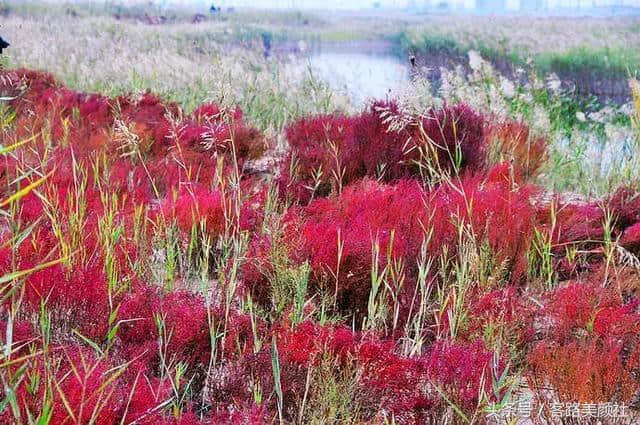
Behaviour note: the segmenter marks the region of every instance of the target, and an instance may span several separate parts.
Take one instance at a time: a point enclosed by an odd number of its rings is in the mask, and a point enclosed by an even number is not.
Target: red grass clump
[[[447,106],[441,109],[433,109],[418,121],[399,130],[389,128],[389,119],[399,114],[396,103],[374,102],[369,109],[357,116],[329,115],[301,119],[288,128],[286,134],[291,150],[280,169],[280,188],[282,193],[292,193],[301,203],[307,203],[313,196],[325,196],[363,177],[379,178],[385,181],[392,181],[409,177],[416,177],[429,172],[424,169],[425,162],[440,172],[468,170],[473,173],[482,170],[485,164],[484,119],[466,105]]]
[[[504,288],[489,290],[478,288],[470,298],[469,305],[469,313],[465,325],[457,338],[467,340],[475,340],[481,338],[507,338],[513,346],[521,349],[532,339],[534,332],[533,325],[536,309],[528,299],[522,296],[522,288],[511,285]],[[448,317],[449,309],[446,309],[441,316],[440,322],[445,331],[449,321]]]
[[[539,324],[542,340],[535,345],[528,355],[531,378],[536,386],[551,384],[562,401],[603,402],[615,399],[628,403],[640,388],[635,378],[636,371],[640,365],[639,325],[638,300],[633,300],[625,303],[616,292],[600,285],[572,284],[549,293],[546,307],[540,313]]]
[[[214,182],[219,159],[223,159],[224,169],[229,170],[237,163],[241,170],[246,161],[259,158],[265,150],[264,138],[258,130],[247,125],[240,109],[224,111],[214,104],[204,104],[190,116],[182,116],[177,104],[164,102],[154,94],[146,93],[138,97],[124,95],[116,98],[72,91],[62,86],[49,75],[25,70],[3,71],[0,75],[0,91],[20,94],[10,103],[17,112],[15,130],[11,135],[15,141],[24,140],[35,134],[40,135],[32,145],[41,150],[46,146],[45,139],[49,138],[56,144],[68,144],[77,159],[96,156],[99,152],[127,154],[134,162],[144,158],[151,175],[146,177],[153,180],[155,187],[166,193],[181,182],[198,182],[207,186]],[[51,169],[59,165],[54,159]],[[126,132],[121,131],[123,126],[127,128]],[[70,157],[64,154],[60,159]]]
[[[535,220],[535,211],[531,203],[532,189],[525,186],[517,186],[507,165],[492,170],[485,179],[479,176],[470,177],[449,185],[443,185],[430,192],[424,191],[416,181],[401,181],[392,186],[366,180],[348,187],[339,196],[316,200],[292,216],[299,223],[301,243],[298,253],[310,262],[316,287],[335,291],[340,309],[354,313],[363,312],[367,304],[370,289],[373,246],[378,242],[380,270],[392,262],[402,261],[406,278],[398,296],[402,303],[409,300],[422,244],[426,242],[428,254],[436,257],[445,254],[452,259],[458,251],[460,240],[459,227],[468,228],[467,237],[479,247],[486,243],[505,275],[499,277],[516,283],[525,277],[527,270],[527,254]]]
[[[126,409],[125,423],[135,422],[144,425],[151,425],[159,423],[167,423],[163,414],[162,410],[156,409],[160,404],[171,398],[171,383],[167,380],[162,380],[155,378],[148,379],[146,376],[140,373],[135,377],[127,395],[129,398],[128,405]]]
[[[51,423],[94,423],[104,425],[116,424],[120,420],[125,396],[121,382],[116,379],[108,379],[113,372],[106,361],[99,359],[87,350],[73,346],[57,346],[50,359],[50,367],[46,368],[41,356],[29,356],[15,360],[18,366],[29,366],[23,379],[17,381],[14,395],[17,402],[18,411],[15,415],[12,409],[4,409],[0,414],[0,423],[17,423],[17,418],[37,417],[44,409],[43,403],[46,386],[41,380],[51,373],[56,383],[48,398],[51,405]]]
[[[541,388],[549,384],[553,387],[561,401],[589,403],[608,402],[612,400],[619,400],[627,405],[640,389],[634,374],[640,366],[637,346],[630,356],[623,344],[614,338],[605,338],[582,341],[573,341],[567,344],[558,345],[551,342],[543,342],[533,348],[528,357],[535,388]]]
[[[619,188],[611,195],[599,200],[564,200],[557,197],[541,206],[538,213],[539,228],[545,235],[551,235],[552,251],[554,258],[554,269],[561,280],[575,279],[597,270],[603,262],[606,226],[612,241],[617,241],[625,248],[635,254],[639,253],[640,242],[637,233],[640,216],[640,196],[636,190],[624,186]],[[567,256],[569,251],[574,251],[576,255]]]
[[[394,342],[380,340],[374,336],[365,336],[342,326],[323,326],[307,321],[292,328],[285,322],[282,327],[276,327],[275,331],[280,363],[280,372],[285,403],[284,412],[290,412],[288,405],[304,392],[310,369],[320,374],[313,379],[326,379],[325,374],[330,374],[336,379],[348,378],[354,392],[348,396],[353,397],[354,406],[358,406],[363,419],[371,420],[382,412],[392,413],[396,419],[411,423],[419,423],[424,418],[437,417],[438,413],[432,410],[437,404],[427,392],[428,378],[425,360],[421,358],[411,358],[400,355],[396,351]],[[270,361],[269,347],[265,347],[255,358],[249,358],[245,366],[251,368],[253,376],[260,376],[263,387],[272,387],[272,372],[269,367]],[[359,370],[362,373],[350,375],[349,371]]]
[[[545,308],[538,313],[548,319],[548,337],[560,343],[568,341],[579,335],[589,334],[602,337],[611,336],[622,339],[638,334],[640,330],[640,315],[637,311],[639,302],[634,300],[625,303],[617,292],[609,288],[605,288],[600,284],[590,284],[572,283],[567,286],[559,288],[548,294]]]
[[[366,306],[369,292],[373,245],[377,240],[380,254],[378,260],[382,268],[390,260],[404,260],[410,268],[422,242],[424,232],[418,220],[424,216],[425,205],[423,199],[424,194],[416,182],[402,182],[395,186],[387,186],[371,181],[364,181],[359,184],[348,187],[339,197],[316,200],[301,212],[304,222],[301,230],[302,248],[300,252],[303,257],[309,259],[317,285],[326,284],[329,289],[337,284],[337,301],[340,309],[362,312]]]
[[[447,394],[449,399],[466,412],[474,412],[483,396],[487,396],[491,399],[498,395],[492,393],[491,380],[492,376],[501,376],[503,366],[499,358],[496,364],[494,357],[494,353],[486,349],[482,342],[460,343],[439,341],[434,344],[427,358],[427,370],[431,381]]]
[[[285,130],[291,150],[282,162],[277,181],[281,197],[273,200],[263,181],[249,172],[253,160],[260,159],[266,149],[264,136],[245,121],[241,110],[206,103],[190,114],[150,93],[113,97],[82,93],[64,87],[49,75],[25,70],[0,71],[0,94],[10,96],[15,118],[3,134],[5,146],[35,137],[1,158],[0,201],[46,177],[35,190],[3,207],[0,223],[0,276],[5,277],[0,315],[0,339],[8,345],[0,399],[10,387],[19,403],[0,412],[0,423],[19,423],[43,411],[45,398],[53,405],[52,423],[67,423],[192,425],[208,423],[267,424],[279,417],[274,366],[276,352],[285,422],[305,422],[299,412],[322,415],[329,396],[348,400],[360,422],[434,423],[451,414],[450,402],[475,419],[487,404],[504,398],[503,389],[492,386],[509,365],[521,369],[541,398],[549,384],[562,401],[630,401],[638,393],[640,302],[629,289],[640,245],[640,196],[627,186],[601,200],[553,199],[548,203],[539,189],[525,182],[543,167],[547,144],[520,122],[493,122],[464,105],[436,107],[419,117],[406,115],[395,102],[376,102],[357,116],[334,114],[299,119]],[[554,290],[525,284],[538,263],[531,260],[540,239],[550,245]],[[374,317],[368,317],[373,270],[385,275]],[[166,279],[158,272],[169,242],[177,252]],[[311,271],[305,295],[292,287],[307,263]],[[210,286],[191,291],[195,274]],[[204,236],[209,238],[207,270],[203,268]],[[612,243],[604,243],[607,218]],[[422,260],[430,263],[425,277],[420,273]],[[288,197],[299,205],[276,202]]]
[[[446,251],[454,256],[459,239],[458,226],[471,225],[471,237],[480,244],[486,241],[497,257],[510,272],[509,279],[519,280],[526,273],[526,255],[535,217],[530,199],[532,192],[528,187],[515,187],[507,167],[497,167],[486,178],[472,177],[450,185],[444,185],[431,192],[423,191],[417,182],[401,181],[392,187],[369,181],[347,187],[339,197],[316,200],[300,212],[303,223],[301,232],[303,246],[300,252],[309,259],[317,281],[338,280],[338,300],[353,309],[362,308],[368,294],[371,267],[372,247],[377,240],[380,248],[379,260],[382,267],[390,260],[403,260],[409,269],[415,266],[423,242],[428,234],[428,252],[435,256]]]
[[[128,296],[119,309],[119,318],[124,322],[117,333],[123,345],[122,349],[126,357],[133,358],[140,354],[138,365],[144,370],[152,371],[157,368],[161,349],[165,358],[185,362],[192,366],[192,373],[200,370],[208,364],[212,350],[209,332],[210,326],[221,326],[225,324],[225,313],[218,305],[207,308],[202,297],[185,291],[173,291],[163,296],[156,289],[148,288]],[[236,312],[231,312],[226,319],[229,331],[224,340],[225,344],[220,347],[222,355],[229,356],[251,350],[253,341],[251,337],[251,324],[249,318]],[[158,347],[157,342],[161,335],[163,339],[163,348]]]
[[[103,261],[95,257],[82,265],[78,265],[72,272],[61,264],[56,264],[29,274],[20,288],[23,311],[38,312],[43,302],[61,324],[69,329],[77,328],[87,337],[101,339],[107,331],[107,318],[109,311],[107,284]],[[29,238],[22,243],[15,255],[6,250],[6,264],[0,264],[0,275],[11,273],[13,266],[10,261],[13,257],[18,270],[28,270],[53,259],[50,254],[56,253],[55,239],[51,233],[42,232]]]
[[[547,159],[547,140],[543,137],[538,137],[531,135],[529,126],[524,122],[512,121],[490,123],[488,126],[486,138],[489,146],[490,155],[495,156],[492,160],[499,162],[508,161],[512,162],[520,168],[526,178],[533,176],[538,172]]]
[[[216,238],[224,234],[227,229],[251,230],[258,224],[261,218],[260,208],[262,207],[261,194],[250,197],[242,202],[238,210],[235,200],[236,194],[223,193],[219,190],[208,190],[199,185],[181,186],[180,191],[176,194],[175,199],[169,199],[165,201],[162,210],[163,218],[170,220],[175,220],[179,228],[188,236],[191,232],[193,226],[204,225],[204,231],[209,235]]]

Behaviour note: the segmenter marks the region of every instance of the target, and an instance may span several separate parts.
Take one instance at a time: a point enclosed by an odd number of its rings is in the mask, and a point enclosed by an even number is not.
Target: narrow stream
[[[409,79],[409,71],[407,65],[401,62],[400,58],[390,53],[382,52],[371,53],[365,52],[354,52],[334,51],[326,50],[311,53],[307,58],[312,71],[319,78],[327,82],[333,89],[342,93],[349,97],[355,106],[362,106],[372,99],[385,99],[390,92],[394,92],[406,85]]]

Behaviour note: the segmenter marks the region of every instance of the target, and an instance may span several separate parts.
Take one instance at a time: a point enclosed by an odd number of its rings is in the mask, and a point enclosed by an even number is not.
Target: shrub
[[[469,313],[466,319],[466,327],[458,338],[470,341],[483,339],[489,347],[504,344],[512,350],[509,354],[518,357],[535,334],[534,323],[536,308],[524,294],[526,289],[511,285],[504,288],[487,291],[485,288],[477,288],[469,298]],[[441,320],[447,325],[445,317]]]
[[[28,274],[21,286],[15,286],[22,298],[23,312],[39,313],[42,302],[64,330],[75,328],[89,338],[103,338],[107,331],[109,308],[107,282],[103,261],[94,257],[84,264],[76,266],[73,272],[60,263]],[[7,261],[0,263],[0,275],[9,274],[16,270],[27,270],[51,260],[51,254],[57,252],[57,241],[52,233],[43,231],[28,238],[19,246],[14,256],[9,249],[3,252]],[[13,257],[15,261],[15,265],[10,261]],[[8,303],[10,298],[3,302]]]
[[[190,116],[182,116],[177,104],[164,102],[152,93],[145,93],[140,96],[125,95],[115,98],[109,98],[96,94],[86,94],[73,91],[62,86],[49,75],[25,70],[3,71],[0,77],[0,89],[18,95],[11,105],[17,113],[15,126],[11,136],[17,141],[27,139],[34,134],[39,134],[38,142],[50,137],[55,145],[69,144],[76,158],[94,157],[98,152],[118,152],[134,161],[145,158],[157,188],[166,191],[182,182],[193,181],[208,185],[213,183],[217,166],[217,158],[222,158],[226,169],[237,163],[241,170],[246,161],[259,158],[265,150],[264,138],[258,131],[245,123],[241,109],[237,109],[227,112],[212,104],[204,104]],[[44,150],[46,143],[37,143],[38,149]]]
[[[309,260],[317,289],[325,289],[331,293],[335,290],[337,305],[341,311],[354,313],[358,316],[365,312],[370,289],[373,245],[377,242],[380,254],[378,258],[381,269],[391,261],[404,261],[407,267],[415,267],[414,261],[422,243],[424,231],[419,221],[425,214],[424,194],[417,183],[404,181],[395,186],[388,186],[366,180],[358,184],[348,187],[339,197],[316,200],[302,211],[300,217],[304,223],[301,228],[302,246],[300,252],[302,257]]]
[[[71,421],[86,423],[90,422],[105,425],[112,424],[118,419],[118,412],[122,407],[123,398],[122,389],[117,382],[112,381],[108,378],[115,372],[109,371],[108,364],[100,360],[96,360],[92,355],[84,353],[80,350],[72,350],[66,353],[66,365],[58,371],[56,378],[56,386],[57,392],[53,406],[52,423],[63,423]]]
[[[614,193],[600,200],[588,200],[555,196],[538,204],[538,230],[544,241],[550,244],[551,261],[555,278],[560,281],[583,278],[588,275],[598,275],[604,280],[617,278],[603,266],[607,239],[634,254],[638,254],[637,225],[639,218],[640,198],[634,189],[622,186],[618,188]]]
[[[456,256],[461,242],[460,229],[465,229],[464,235],[473,241],[478,254],[486,246],[491,254],[491,262],[485,266],[498,268],[498,279],[519,283],[526,275],[529,245],[535,223],[535,212],[531,200],[534,190],[526,186],[517,186],[507,165],[493,168],[487,177],[477,176],[469,177],[448,185],[441,186],[430,192],[424,191],[416,181],[403,180],[392,186],[366,180],[346,188],[340,196],[316,200],[292,216],[299,224],[302,245],[299,250],[303,260],[308,260],[311,266],[315,288],[334,293],[340,311],[358,316],[364,312],[368,302],[375,243],[379,248],[379,270],[402,262],[403,277],[391,284],[401,306],[409,302],[422,245],[426,242],[428,254],[435,258],[442,256],[448,261]]]
[[[559,288],[548,294],[545,307],[538,314],[548,321],[547,337],[561,343],[571,340],[577,336],[588,336],[613,337],[625,340],[636,334],[640,329],[636,323],[640,316],[637,312],[638,300],[632,299],[625,303],[616,291],[605,287],[599,282],[592,284],[572,283],[564,287]]]
[[[494,364],[494,354],[485,348],[481,342],[459,343],[444,341],[437,341],[431,349],[427,358],[427,370],[431,382],[447,395],[448,399],[464,411],[468,413],[474,413],[485,396],[495,400],[492,387],[492,377],[501,376],[504,365],[500,364]]]
[[[170,196],[165,201],[162,207],[162,213],[165,219],[175,220],[179,228],[187,235],[191,234],[192,226],[200,226],[203,222],[205,232],[214,239],[224,234],[228,230],[251,230],[258,226],[261,220],[263,202],[261,193],[240,200],[240,205],[237,205],[236,198],[243,195],[236,193],[224,193],[220,190],[209,190],[199,185],[183,185],[173,200]]]
[[[534,388],[541,388],[548,384],[552,386],[562,402],[596,403],[617,400],[628,405],[639,388],[634,374],[639,366],[637,348],[629,355],[621,342],[614,338],[609,337],[601,339],[592,339],[584,341],[573,341],[567,344],[556,344],[552,342],[542,342],[535,347],[529,355],[529,362],[534,383]]]
[[[298,413],[301,394],[305,391],[309,372],[317,392],[330,379],[340,387],[344,384],[348,387],[348,393],[338,395],[349,398],[350,414],[360,420],[372,420],[382,414],[392,415],[399,420],[419,422],[419,418],[428,417],[434,404],[426,391],[427,378],[423,360],[405,357],[395,353],[395,344],[391,341],[384,341],[372,336],[365,336],[338,325],[320,325],[310,322],[304,322],[292,329],[286,322],[275,328],[275,332],[280,362],[280,376],[285,403],[284,412]],[[261,376],[262,388],[273,387],[272,372],[270,368],[269,347],[265,347],[257,357],[246,359],[255,376]],[[330,407],[326,405],[318,406],[324,410]],[[326,399],[325,402],[335,402],[335,399]]]
[[[143,371],[154,371],[158,366],[160,349],[164,350],[165,361],[181,361],[191,366],[191,373],[201,374],[208,365],[212,351],[210,329],[224,333],[224,345],[217,346],[218,355],[225,357],[238,357],[253,350],[253,337],[250,319],[243,314],[233,311],[226,313],[222,307],[217,305],[207,307],[201,296],[185,291],[173,291],[163,296],[157,288],[145,288],[126,297],[119,309],[119,318],[123,322],[119,329],[118,335],[121,342],[124,356],[128,358],[134,358],[144,352],[137,365]],[[157,341],[162,336],[163,347],[159,347]]]
[[[227,223],[226,217],[230,212],[221,192],[216,190],[209,191],[200,186],[190,188],[184,186],[174,201],[170,200],[165,201],[163,208],[164,215],[169,219],[173,218],[181,230],[188,235],[190,234],[193,226],[198,226],[203,222],[206,232],[214,237],[214,238],[224,234]]]
[[[490,160],[494,162],[502,162],[507,161],[512,162],[517,165],[527,179],[536,175],[547,159],[547,140],[542,137],[537,137],[530,134],[529,126],[523,122],[510,121],[492,123],[488,125],[487,134],[487,140]]]
[[[291,150],[281,165],[279,180],[281,195],[292,193],[303,205],[315,196],[325,196],[342,188],[356,180],[364,177],[377,178],[389,182],[408,177],[423,177],[434,172],[451,174],[464,169],[472,173],[482,171],[485,165],[484,118],[465,105],[447,106],[441,109],[432,109],[420,118],[412,118],[411,124],[398,129],[390,126],[389,122],[400,115],[396,103],[373,102],[369,109],[356,116],[330,115],[301,119],[287,128],[286,134]]]
[[[326,115],[317,117],[303,118],[293,124],[286,129],[286,137],[291,149],[285,161],[281,166],[281,190],[283,194],[291,189],[297,190],[299,199],[306,202],[316,191],[319,196],[325,196],[335,189],[335,179],[340,178],[345,184],[357,178],[361,173],[359,169],[357,157],[359,153],[353,142],[353,125],[351,119],[342,115]],[[314,181],[319,178],[318,182]]]
[[[638,342],[638,300],[632,300],[625,303],[614,290],[603,287],[600,282],[596,284],[572,284],[555,290],[547,296],[546,306],[539,313],[538,323],[544,324],[540,330],[542,338],[527,355],[532,380],[537,388],[549,383],[556,390],[561,401],[584,402],[603,402],[616,399],[628,404],[639,388],[634,376],[639,366]]]
[[[123,383],[117,379],[117,371],[112,370],[110,364],[103,359],[99,359],[89,351],[74,345],[56,345],[49,355],[47,366],[42,355],[33,355],[14,359],[13,374],[19,373],[19,366],[24,369],[24,379],[19,379],[12,383],[17,407],[17,412],[11,408],[0,411],[0,423],[14,423],[29,417],[38,417],[44,410],[45,393],[49,390],[46,400],[50,402],[51,423],[93,423],[105,425],[111,425],[120,420],[120,413],[124,406]]]
[[[127,400],[125,423],[129,423],[134,422],[143,425],[152,425],[160,423],[166,423],[162,410],[158,408],[162,403],[171,398],[172,394],[171,383],[167,380],[162,380],[155,378],[148,378],[140,372],[134,379],[128,391]]]

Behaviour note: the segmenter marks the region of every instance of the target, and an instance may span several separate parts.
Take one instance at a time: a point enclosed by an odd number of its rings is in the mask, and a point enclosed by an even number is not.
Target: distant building
[[[618,8],[625,8],[629,9],[640,8],[640,0],[425,0],[419,4],[421,8],[427,10],[431,10],[444,12],[449,11],[476,11],[482,13],[517,13],[519,12],[528,13],[562,11],[573,11],[578,12],[592,10],[612,10]]]
[[[546,2],[543,0],[512,0],[513,6],[512,10],[516,11],[529,12],[534,12],[543,11],[546,7]]]
[[[471,10],[476,7],[476,0],[425,0],[424,8],[440,11],[442,12],[449,11],[458,11]]]
[[[505,0],[477,0],[475,5],[475,9],[479,11],[485,12],[498,11],[505,11]]]

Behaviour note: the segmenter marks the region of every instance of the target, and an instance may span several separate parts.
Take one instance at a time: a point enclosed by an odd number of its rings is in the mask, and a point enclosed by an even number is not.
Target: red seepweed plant
[[[533,136],[525,123],[499,121],[463,105],[445,105],[411,117],[395,102],[375,102],[357,115],[334,114],[301,118],[285,130],[290,150],[280,159],[280,169],[263,178],[251,172],[252,161],[265,158],[266,136],[250,125],[240,109],[205,104],[188,114],[151,93],[114,97],[81,93],[64,87],[50,75],[26,70],[7,70],[0,74],[0,94],[12,97],[9,107],[16,115],[2,133],[0,172],[0,336],[3,346],[1,423],[26,423],[31,416],[53,423],[147,424],[264,423],[482,423],[487,408],[506,403],[509,385],[527,380],[539,399],[550,393],[562,402],[632,401],[637,389],[639,304],[631,283],[639,251],[640,206],[636,191],[627,186],[598,201],[581,201],[549,196],[530,182],[544,165],[546,140]]]

